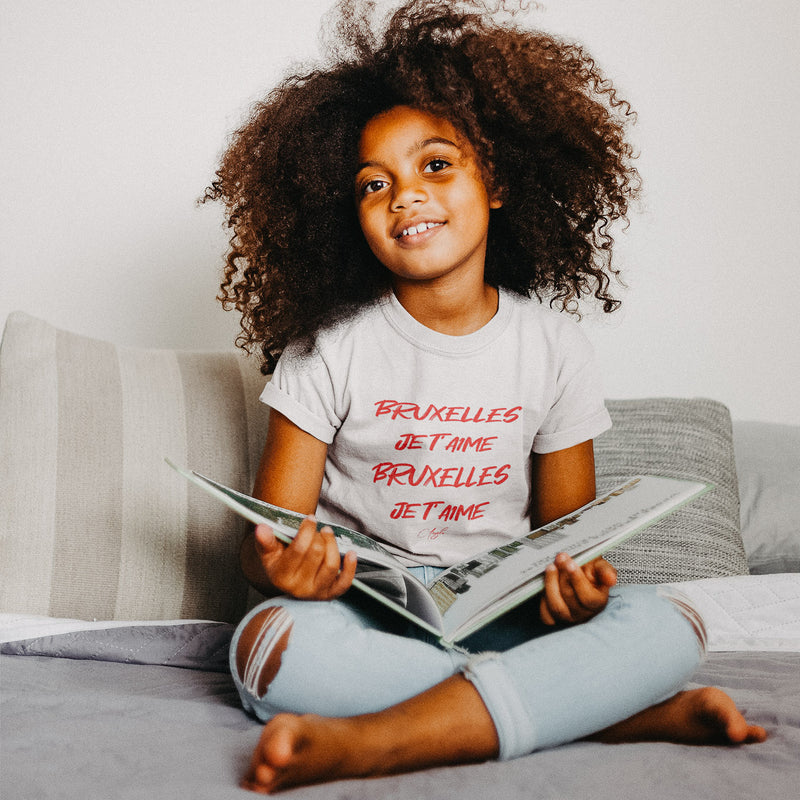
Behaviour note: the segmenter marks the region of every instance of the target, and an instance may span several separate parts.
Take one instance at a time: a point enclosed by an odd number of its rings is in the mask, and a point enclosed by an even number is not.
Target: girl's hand
[[[610,588],[616,584],[617,573],[613,566],[603,558],[598,558],[580,567],[565,553],[559,553],[552,564],[548,566],[545,572],[545,588],[540,604],[540,618],[546,625],[565,624],[574,624],[584,622],[599,613],[607,604]]]
[[[329,600],[344,594],[351,585],[356,569],[357,558],[352,551],[341,558],[332,530],[326,526],[317,532],[314,517],[306,517],[293,541],[288,545],[281,544],[267,525],[258,525],[255,530],[255,546],[258,557],[272,585],[280,592],[300,599],[317,600]]]

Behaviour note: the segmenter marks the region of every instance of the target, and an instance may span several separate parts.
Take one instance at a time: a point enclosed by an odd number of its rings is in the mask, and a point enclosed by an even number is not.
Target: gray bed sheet
[[[0,657],[1,741],[0,782],[3,797],[16,800],[154,800],[184,798],[215,800],[254,797],[236,786],[262,727],[242,712],[224,661],[230,626],[204,625],[146,628],[128,628],[63,635],[3,645]],[[771,738],[764,744],[738,747],[693,747],[660,743],[609,745],[581,742],[544,751],[514,761],[432,769],[408,775],[366,780],[352,780],[286,791],[280,796],[300,800],[390,798],[394,800],[446,799],[473,800],[532,798],[615,800],[691,798],[794,797],[800,780],[800,653],[714,653],[693,679],[698,683],[718,685],[730,693],[749,715],[768,729]]]

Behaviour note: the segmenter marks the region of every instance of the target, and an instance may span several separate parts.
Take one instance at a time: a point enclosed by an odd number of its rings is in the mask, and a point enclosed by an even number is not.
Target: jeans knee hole
[[[708,639],[705,623],[702,616],[685,594],[674,587],[663,586],[658,588],[658,594],[665,599],[669,600],[690,625],[696,637],[701,658],[707,653]]]
[[[280,606],[275,606],[258,613],[247,624],[243,630],[236,648],[236,667],[239,678],[245,690],[258,699],[262,699],[279,671],[283,654],[287,647],[293,624],[291,616],[287,610]]]

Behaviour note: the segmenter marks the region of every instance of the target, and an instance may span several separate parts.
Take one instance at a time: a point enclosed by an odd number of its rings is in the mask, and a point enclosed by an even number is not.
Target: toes
[[[298,735],[295,718],[289,715],[279,714],[268,723],[262,735],[260,748],[267,763],[277,770],[289,766],[295,754],[295,746]]]
[[[299,735],[296,719],[291,715],[279,714],[266,724],[262,731],[260,740],[254,751],[251,766],[241,783],[242,788],[265,794],[270,793],[280,788],[287,779],[287,770],[291,771]]]
[[[750,725],[736,705],[732,698],[717,688],[706,688],[699,696],[703,703],[703,707],[700,719],[712,733],[712,740],[714,731],[718,732],[719,740],[734,745],[739,744],[763,742],[767,737],[765,729],[757,725]]]
[[[746,737],[743,743],[760,743],[765,741],[768,737],[767,731],[762,726],[754,725],[749,725]]]
[[[267,792],[274,788],[279,774],[278,770],[267,764],[262,763],[255,768],[254,775],[254,783],[258,786],[262,787]]]

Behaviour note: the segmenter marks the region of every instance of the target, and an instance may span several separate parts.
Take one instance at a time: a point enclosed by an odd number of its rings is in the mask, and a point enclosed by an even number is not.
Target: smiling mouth
[[[401,239],[414,236],[425,232],[430,229],[440,227],[444,225],[444,222],[425,222],[412,226],[410,226],[401,231],[395,238],[397,239]]]

